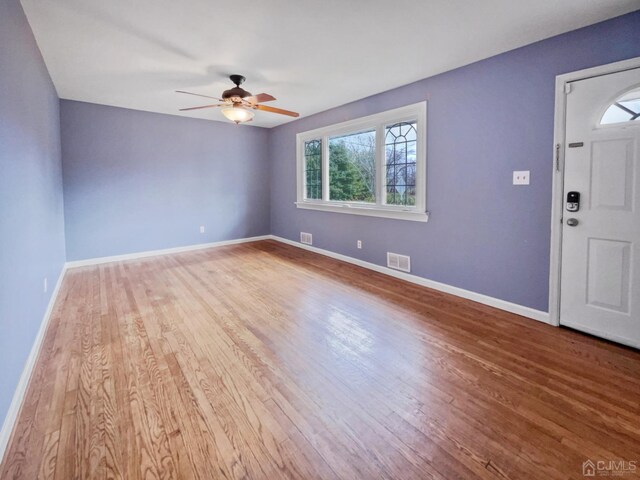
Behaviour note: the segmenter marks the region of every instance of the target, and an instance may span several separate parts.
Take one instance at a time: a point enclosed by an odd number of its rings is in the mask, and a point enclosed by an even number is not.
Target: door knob
[[[571,227],[574,227],[578,225],[579,223],[579,221],[575,218],[569,218],[568,220],[567,218],[566,224]]]

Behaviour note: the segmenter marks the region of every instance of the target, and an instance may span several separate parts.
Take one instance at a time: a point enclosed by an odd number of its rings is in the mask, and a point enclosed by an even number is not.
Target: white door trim
[[[608,74],[620,72],[640,67],[640,57],[639,57],[556,76],[555,99],[553,157],[552,201],[551,224],[550,267],[549,292],[549,323],[556,326],[560,326],[560,306],[562,231],[561,224],[564,208],[563,194],[564,182],[564,159],[566,104],[566,90],[568,83]]]

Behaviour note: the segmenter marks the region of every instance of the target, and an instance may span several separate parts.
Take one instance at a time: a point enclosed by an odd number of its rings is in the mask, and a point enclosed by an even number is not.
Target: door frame
[[[568,83],[609,74],[616,73],[640,67],[640,56],[635,58],[568,73],[556,76],[555,91],[554,134],[552,165],[553,165],[551,228],[550,263],[549,294],[549,324],[556,326],[560,326],[560,299],[561,283],[562,221],[564,209],[563,193],[564,189],[564,162],[566,127],[566,100]]]

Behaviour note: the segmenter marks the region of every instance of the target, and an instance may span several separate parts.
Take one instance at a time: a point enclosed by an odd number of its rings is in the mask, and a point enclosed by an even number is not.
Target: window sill
[[[329,212],[351,214],[378,217],[421,222],[427,222],[429,217],[429,212],[407,211],[392,209],[388,209],[364,206],[356,206],[350,205],[304,202],[295,202],[297,208]]]

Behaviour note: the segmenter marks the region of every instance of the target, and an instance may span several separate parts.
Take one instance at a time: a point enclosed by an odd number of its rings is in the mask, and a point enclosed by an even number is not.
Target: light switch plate
[[[530,171],[514,171],[513,174],[513,185],[529,185],[530,183]]]

